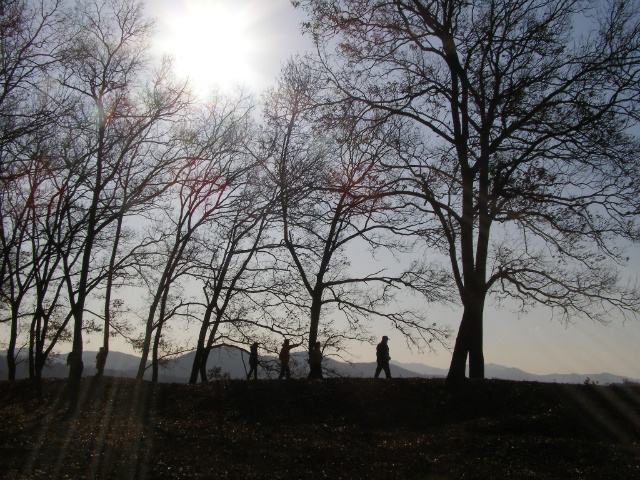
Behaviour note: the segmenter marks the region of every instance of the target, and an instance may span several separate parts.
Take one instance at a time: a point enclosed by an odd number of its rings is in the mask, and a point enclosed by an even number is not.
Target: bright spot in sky
[[[153,50],[158,54],[170,54],[174,59],[175,72],[182,78],[189,78],[197,93],[205,93],[214,88],[228,91],[238,86],[259,90],[274,80],[281,65],[290,56],[301,50],[302,43],[297,23],[291,19],[296,13],[288,0],[154,0],[148,3],[150,14],[157,19],[157,35]]]
[[[230,2],[187,1],[174,10],[166,23],[167,29],[161,33],[160,44],[166,52],[174,57],[175,69],[178,74],[191,80],[197,90],[206,88],[210,85],[216,85],[223,89],[227,89],[239,84],[248,83],[255,74],[252,70],[252,57],[258,53],[257,40],[252,33],[252,19],[250,14],[243,9],[233,8]]]

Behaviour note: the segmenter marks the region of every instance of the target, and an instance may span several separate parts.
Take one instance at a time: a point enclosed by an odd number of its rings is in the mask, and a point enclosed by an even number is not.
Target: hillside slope
[[[514,368],[488,363],[485,367],[486,378],[493,379],[563,383],[597,383],[602,385],[629,381],[640,381],[608,373],[596,372],[589,374],[560,374],[536,375]],[[236,379],[244,379],[248,370],[248,354],[232,348],[216,348],[211,351],[206,369],[217,368],[221,375]],[[349,363],[337,361],[328,357],[322,362],[326,377],[372,378],[377,365],[372,362]],[[159,381],[171,383],[187,383],[191,373],[195,353],[191,352],[178,357],[159,369]],[[113,351],[109,355],[106,365],[105,375],[135,379],[141,359],[134,355]],[[416,363],[403,363],[392,361],[391,370],[394,378],[441,378],[447,376],[447,370]],[[43,378],[64,378],[68,376],[68,367],[65,362],[66,354],[62,354],[44,368]],[[279,364],[276,358],[271,356],[260,356],[259,378],[278,378]],[[308,372],[305,353],[297,352],[292,355],[292,369],[294,378],[305,378]],[[84,351],[83,356],[85,377],[95,375],[95,351]],[[0,380],[8,379],[7,371],[6,356],[0,351]],[[28,378],[27,362],[23,361],[18,366],[17,379]],[[152,373],[148,370],[145,378],[150,379]]]
[[[640,386],[633,384],[610,386],[551,384],[499,381],[472,382],[458,391],[447,390],[439,379],[335,379],[320,381],[221,381],[195,385],[157,384],[105,377],[82,380],[77,409],[72,409],[64,380],[45,380],[45,404],[36,403],[28,381],[0,382],[0,464],[0,477],[8,479],[225,479],[505,479],[640,479]]]

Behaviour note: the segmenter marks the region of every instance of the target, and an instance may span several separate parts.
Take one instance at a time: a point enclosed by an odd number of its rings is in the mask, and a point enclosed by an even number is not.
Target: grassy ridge
[[[447,390],[441,380],[409,379],[336,379],[321,381],[225,381],[195,385],[159,384],[107,377],[102,379],[83,379],[76,408],[72,408],[65,380],[44,380],[45,403],[37,404],[29,381],[0,382],[0,477],[10,479],[80,478],[103,479],[204,479],[213,478],[276,479],[559,479],[640,479],[640,386],[631,384],[611,386],[553,384],[499,381],[472,382],[457,391]]]

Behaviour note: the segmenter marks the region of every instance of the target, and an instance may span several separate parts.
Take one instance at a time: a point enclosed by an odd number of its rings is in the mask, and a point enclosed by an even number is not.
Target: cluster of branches
[[[373,253],[410,246],[411,220],[393,194],[398,176],[385,166],[396,153],[385,128],[372,128],[352,114],[336,121],[323,103],[320,76],[292,60],[273,89],[265,94],[261,117],[247,95],[213,96],[204,102],[191,97],[187,84],[174,78],[170,60],[157,61],[147,54],[153,28],[139,0],[10,0],[2,2],[0,88],[0,192],[2,256],[0,262],[0,313],[6,339],[9,379],[14,379],[20,351],[27,348],[30,375],[37,379],[62,342],[71,342],[70,380],[78,380],[83,372],[82,354],[87,332],[102,332],[104,355],[108,354],[111,337],[122,336],[141,352],[139,379],[149,368],[157,381],[159,366],[174,355],[196,348],[190,381],[205,380],[209,350],[220,344],[240,347],[259,340],[267,349],[276,352],[281,338],[288,335],[312,344],[320,340],[338,354],[348,340],[369,340],[368,328],[372,320],[387,320],[416,345],[445,343],[449,332],[396,302],[396,296],[408,287],[432,300],[448,300],[451,281],[423,267],[389,274],[379,269],[354,273],[347,256],[352,244]],[[181,341],[172,341],[171,330],[180,330]]]
[[[488,296],[516,299],[522,308],[544,304],[566,321],[585,316],[604,323],[613,315],[637,318],[640,302],[637,286],[622,274],[627,260],[624,247],[638,241],[639,157],[638,131],[640,88],[640,6],[637,1],[521,0],[305,0],[293,2],[310,14],[306,25],[319,51],[312,63],[329,84],[327,103],[361,109],[360,117],[387,128],[398,153],[383,165],[398,172],[398,192],[422,221],[416,232],[431,250],[442,253],[464,309],[448,378],[454,382],[463,378],[468,357],[470,377],[484,377],[483,314]]]
[[[7,330],[9,373],[14,376],[18,349],[28,345],[30,372],[36,379],[59,341],[72,341],[70,378],[78,379],[82,371],[83,333],[100,329],[106,353],[111,335],[123,335],[141,351],[140,379],[149,367],[155,380],[162,362],[185,349],[196,349],[190,381],[205,380],[208,354],[216,345],[242,346],[257,340],[274,353],[284,335],[311,345],[320,339],[338,355],[347,340],[367,340],[372,321],[387,321],[416,345],[445,344],[449,333],[400,301],[407,290],[429,301],[460,303],[462,314],[449,375],[452,382],[464,378],[467,359],[471,377],[484,377],[483,328],[487,299],[515,299],[521,309],[543,304],[566,321],[583,316],[605,323],[611,316],[636,317],[640,308],[639,288],[623,276],[627,246],[638,240],[639,163],[640,7],[636,1],[526,0],[300,0],[293,3],[310,14],[306,26],[318,49],[315,55],[289,62],[258,108],[243,94],[197,102],[172,74],[171,62],[153,61],[147,54],[152,28],[138,0],[15,0],[3,2],[1,38],[0,155],[2,259],[0,269],[2,321]],[[194,333],[194,342],[172,342],[171,329]],[[393,257],[396,266],[377,267],[376,255]]]

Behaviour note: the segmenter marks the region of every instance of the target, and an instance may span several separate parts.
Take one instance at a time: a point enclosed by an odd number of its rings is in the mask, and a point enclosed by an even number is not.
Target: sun
[[[256,74],[254,65],[259,54],[260,46],[256,36],[252,13],[236,1],[220,0],[184,0],[173,4],[164,13],[159,26],[157,46],[162,52],[171,55],[174,59],[175,71],[179,75],[190,80],[196,92],[203,92],[214,88],[226,90],[241,86],[250,86]]]

